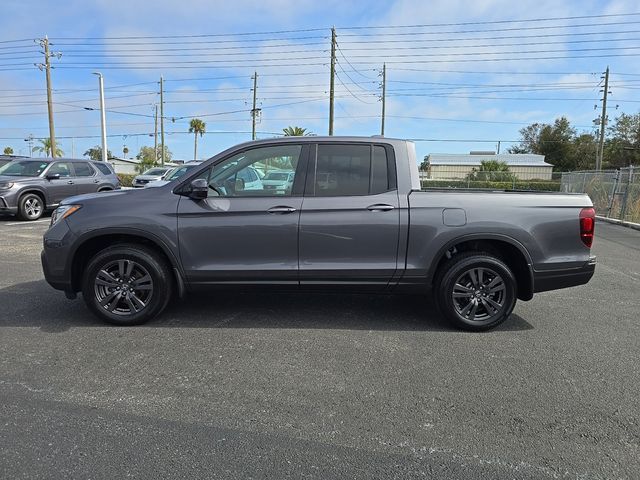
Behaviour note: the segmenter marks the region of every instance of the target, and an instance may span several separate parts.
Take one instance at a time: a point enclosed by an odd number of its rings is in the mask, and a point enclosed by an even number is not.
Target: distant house
[[[427,165],[426,171],[421,175],[425,179],[458,179],[465,178],[474,168],[479,169],[482,161],[495,161],[504,162],[509,166],[509,170],[518,178],[523,180],[536,179],[550,180],[552,176],[553,165],[546,163],[544,155],[530,154],[497,154],[493,152],[472,151],[468,154],[431,154],[424,157]]]
[[[139,163],[140,160],[134,159],[119,158],[113,157],[108,159],[108,163],[110,163],[114,167],[116,174],[137,174],[136,167]]]
[[[108,159],[108,163],[112,164],[117,174],[139,174],[136,170],[137,165],[141,162],[137,159],[130,159],[113,157]],[[184,163],[184,161],[177,160],[170,162],[165,162],[165,166],[175,166],[179,163]]]

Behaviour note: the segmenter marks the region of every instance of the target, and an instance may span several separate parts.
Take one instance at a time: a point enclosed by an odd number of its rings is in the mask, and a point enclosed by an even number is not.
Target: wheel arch
[[[520,242],[513,238],[505,235],[480,233],[462,236],[447,242],[436,254],[428,275],[431,280],[435,279],[439,271],[446,261],[454,255],[461,252],[476,251],[483,251],[491,254],[502,260],[512,271],[516,279],[518,288],[517,297],[522,300],[530,300],[533,296],[534,282],[531,256],[525,247]]]
[[[81,238],[70,256],[67,268],[70,273],[71,283],[73,291],[77,292],[81,290],[82,275],[86,264],[96,253],[105,248],[118,244],[126,244],[141,245],[156,251],[167,263],[173,272],[177,282],[180,297],[184,294],[185,277],[180,263],[171,249],[165,242],[158,237],[148,232],[132,229],[102,229],[98,232],[87,234]]]
[[[39,196],[43,202],[44,209],[48,209],[48,201],[47,196],[44,190],[38,188],[32,187],[27,187],[19,192],[17,196],[18,200],[17,206],[19,207],[19,203],[24,195],[30,194],[34,194]]]

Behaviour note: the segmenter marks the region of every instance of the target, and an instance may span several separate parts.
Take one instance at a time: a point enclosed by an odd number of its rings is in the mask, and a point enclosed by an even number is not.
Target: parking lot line
[[[25,226],[37,224],[50,222],[52,220],[48,219],[45,219],[41,220],[31,221],[27,222],[23,221],[6,223],[2,224],[0,222],[0,225],[13,226]]]

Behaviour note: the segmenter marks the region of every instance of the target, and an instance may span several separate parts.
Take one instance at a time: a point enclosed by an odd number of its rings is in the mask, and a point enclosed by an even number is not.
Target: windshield
[[[46,169],[49,164],[48,162],[36,161],[16,161],[9,163],[0,168],[0,175],[27,177],[37,177]]]
[[[188,171],[194,167],[195,166],[182,166],[184,167],[179,167],[170,172],[166,178],[167,181],[171,181],[176,179],[180,177],[186,173]]]
[[[287,180],[289,176],[289,173],[283,172],[282,173],[278,172],[274,172],[267,174],[264,178],[264,180]]]
[[[164,174],[167,170],[168,169],[160,168],[151,168],[143,173],[143,175],[160,176]]]

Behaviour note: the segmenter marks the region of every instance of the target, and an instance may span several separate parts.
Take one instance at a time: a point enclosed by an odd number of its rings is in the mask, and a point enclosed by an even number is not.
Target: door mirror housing
[[[59,173],[56,173],[52,174],[48,174],[46,175],[46,179],[50,181],[53,180],[59,180],[61,176],[60,175]]]
[[[193,180],[190,185],[189,197],[195,200],[200,200],[208,198],[208,189],[209,191],[208,182],[206,179],[199,178]]]

